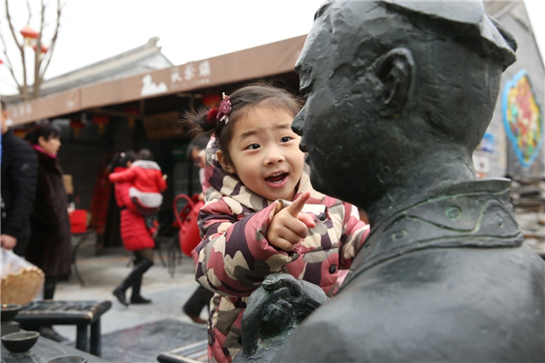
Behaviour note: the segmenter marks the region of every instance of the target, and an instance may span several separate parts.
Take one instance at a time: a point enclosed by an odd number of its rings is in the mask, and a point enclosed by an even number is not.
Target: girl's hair
[[[127,151],[116,154],[112,159],[112,161],[110,165],[110,170],[114,170],[117,167],[127,167],[127,163],[130,162],[134,162],[136,159],[136,154],[134,151],[130,150],[131,151]]]
[[[154,156],[152,152],[148,149],[142,149],[138,152],[137,159],[138,160],[143,160],[150,161],[154,161]]]
[[[220,122],[216,119],[214,109],[203,108],[197,111],[191,109],[185,113],[182,118],[182,123],[191,135],[213,132],[218,139],[220,148],[222,150],[226,163],[231,164],[230,154],[228,148],[230,142],[233,134],[233,128],[239,119],[255,107],[264,105],[273,108],[279,108],[291,115],[295,117],[301,108],[301,102],[297,97],[285,90],[268,84],[259,83],[247,86],[237,90],[230,95],[231,110],[228,116],[228,123]]]
[[[60,138],[60,129],[56,126],[48,122],[42,123],[37,125],[29,132],[25,138],[33,145],[38,145],[39,137],[43,137],[46,141],[52,138]]]

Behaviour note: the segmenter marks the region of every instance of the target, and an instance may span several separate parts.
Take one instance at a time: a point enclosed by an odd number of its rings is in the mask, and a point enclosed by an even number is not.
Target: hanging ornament
[[[29,131],[25,128],[14,128],[13,131],[14,135],[22,139],[24,139],[26,136],[28,132]]]
[[[70,121],[70,128],[73,129],[74,135],[77,138],[79,138],[80,134],[80,130],[84,128],[85,126],[85,124],[79,119],[74,119]]]
[[[39,33],[34,30],[28,25],[26,26],[20,30],[21,35],[24,37],[26,45],[29,46],[31,45],[32,40],[38,38],[39,34]]]
[[[43,54],[47,53],[48,49],[48,47],[42,44],[41,46],[41,50],[40,53]],[[36,53],[37,48],[37,44],[32,44],[32,48]]]
[[[105,126],[110,122],[110,118],[107,116],[93,116],[92,119],[93,123],[95,123],[99,128],[99,133],[102,134],[105,132]]]
[[[135,127],[135,117],[131,117],[134,115],[135,116],[139,115],[139,111],[137,109],[133,108],[128,108],[130,109],[126,109],[124,112],[129,115],[127,118],[127,124],[131,129]]]

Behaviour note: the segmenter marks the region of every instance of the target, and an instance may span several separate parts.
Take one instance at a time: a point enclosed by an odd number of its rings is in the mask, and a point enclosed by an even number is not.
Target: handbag
[[[180,248],[183,254],[190,256],[192,252],[201,241],[200,233],[197,221],[200,210],[204,205],[204,201],[196,201],[184,194],[179,194],[174,199],[173,204],[173,208],[177,223],[180,229],[179,232],[179,238]],[[184,198],[187,202],[179,212],[178,210],[178,201]]]

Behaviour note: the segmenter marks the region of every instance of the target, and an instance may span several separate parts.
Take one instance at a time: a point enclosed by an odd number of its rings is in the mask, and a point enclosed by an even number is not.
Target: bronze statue
[[[327,297],[324,292],[319,286],[303,280],[299,280],[287,273],[276,273],[268,276],[257,290],[253,292],[248,301],[249,309],[244,311],[241,328],[243,333],[243,350],[236,357],[234,361],[238,363],[263,362],[268,362],[282,346],[286,337],[290,335],[314,310],[327,301]]]
[[[307,161],[312,167],[311,181],[317,190],[353,203],[367,211],[371,225],[371,234],[356,258],[339,294],[316,310],[295,331],[276,356],[265,359],[284,362],[545,362],[545,262],[522,243],[523,236],[514,218],[509,198],[509,181],[505,179],[476,180],[471,156],[490,122],[498,93],[502,72],[515,61],[516,42],[510,34],[485,13],[482,2],[418,1],[383,0],[329,2],[320,7],[296,67],[300,75],[300,88],[308,100],[292,127],[302,135],[301,148],[309,153]]]

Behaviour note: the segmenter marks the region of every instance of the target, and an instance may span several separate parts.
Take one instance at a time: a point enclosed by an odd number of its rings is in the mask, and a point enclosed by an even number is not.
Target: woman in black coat
[[[44,287],[44,299],[53,299],[56,284],[58,280],[66,278],[71,273],[71,258],[72,260],[70,225],[67,208],[68,202],[63,180],[63,174],[56,157],[61,144],[60,139],[60,131],[50,123],[44,123],[36,126],[27,137],[31,145],[35,149],[38,159],[38,176],[34,206],[31,218],[31,235],[26,254],[26,259],[41,268],[46,276]]]

